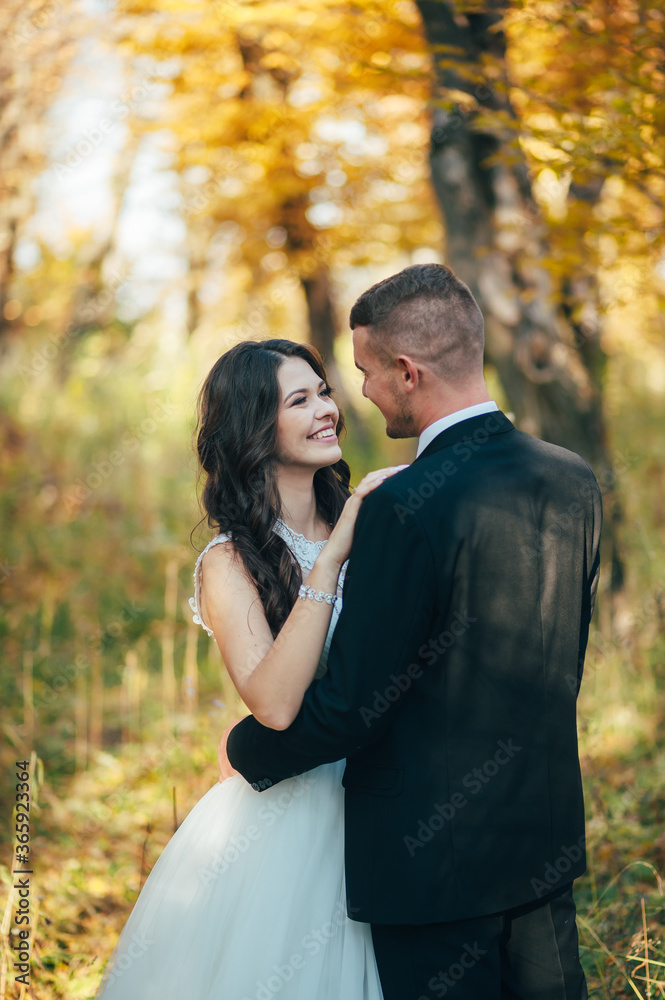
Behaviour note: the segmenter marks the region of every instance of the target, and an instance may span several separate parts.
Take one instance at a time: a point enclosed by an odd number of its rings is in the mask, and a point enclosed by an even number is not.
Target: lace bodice
[[[277,519],[273,528],[284,540],[292,551],[301,567],[303,583],[311,571],[317,557],[328,540],[315,541],[308,539],[303,535],[293,531],[281,519]],[[194,596],[189,598],[189,603],[193,613],[193,621],[203,627],[212,638],[214,635],[213,630],[203,621],[200,612],[201,564],[203,556],[213,545],[232,540],[231,534],[220,533],[211,540],[199,555],[194,570]],[[328,653],[334,630],[341,609],[343,586],[348,560],[341,567],[337,587],[338,600],[334,606],[319,665],[315,676],[318,677],[325,673]]]

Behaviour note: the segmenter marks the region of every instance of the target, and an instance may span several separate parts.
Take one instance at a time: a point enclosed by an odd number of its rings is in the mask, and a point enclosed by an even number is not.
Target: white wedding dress
[[[149,875],[108,962],[96,997],[106,1000],[306,1000],[383,1000],[369,926],[347,918],[343,850],[343,790],[341,783],[345,762],[341,760],[286,780],[260,793],[238,775],[216,784],[199,800],[170,840]],[[279,519],[273,527],[293,550],[306,578],[326,541],[315,542],[293,532]],[[195,621],[212,634],[198,613],[201,557],[213,545],[230,539],[220,534],[200,553],[194,573],[195,595],[190,601]],[[316,676],[325,672],[328,652],[341,601],[336,602]],[[339,575],[338,594],[340,598],[346,564]]]

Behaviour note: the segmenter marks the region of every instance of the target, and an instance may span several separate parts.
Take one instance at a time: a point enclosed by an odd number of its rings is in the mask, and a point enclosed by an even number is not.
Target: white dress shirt
[[[436,420],[425,428],[420,435],[417,448],[416,457],[422,452],[433,439],[446,429],[461,421],[469,418],[499,410],[498,405],[492,400],[467,407]]]

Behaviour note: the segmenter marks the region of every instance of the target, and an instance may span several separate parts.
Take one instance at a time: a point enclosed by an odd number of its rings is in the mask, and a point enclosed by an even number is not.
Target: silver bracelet
[[[310,586],[305,584],[301,584],[298,594],[298,598],[305,599],[309,598],[318,602],[324,601],[329,604],[334,605],[337,599],[337,595],[320,591],[316,591]]]

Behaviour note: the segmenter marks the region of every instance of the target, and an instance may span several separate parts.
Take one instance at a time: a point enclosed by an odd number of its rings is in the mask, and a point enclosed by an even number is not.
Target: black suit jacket
[[[370,493],[360,508],[344,588],[344,603],[330,647],[327,675],[310,685],[297,718],[285,732],[265,729],[251,716],[232,729],[227,748],[231,763],[259,791],[285,778],[345,757],[345,861],[349,916],[374,923],[415,924],[457,920],[500,911],[534,900],[564,885],[585,870],[583,797],[576,735],[576,703],[598,578],[602,496],[591,469],[578,455],[518,431],[503,413],[495,412],[464,420],[439,434],[412,464]]]

